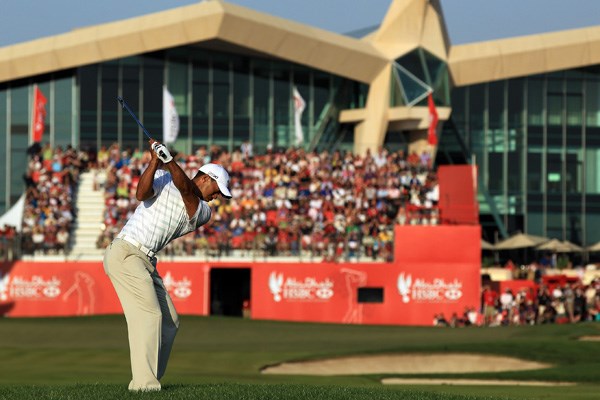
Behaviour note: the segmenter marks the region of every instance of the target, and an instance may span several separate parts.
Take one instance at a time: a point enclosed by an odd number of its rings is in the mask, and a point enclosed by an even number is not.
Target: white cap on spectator
[[[203,165],[203,166],[198,170],[208,175],[217,182],[217,184],[223,196],[229,199],[233,197],[232,196],[229,187],[230,178],[228,173],[221,165],[211,163]]]

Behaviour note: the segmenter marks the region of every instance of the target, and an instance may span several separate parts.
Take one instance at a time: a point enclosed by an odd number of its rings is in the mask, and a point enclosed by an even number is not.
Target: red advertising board
[[[444,165],[439,167],[438,171],[439,189],[439,203],[440,215],[442,224],[465,225],[479,225],[479,206],[477,200],[477,167],[474,165]]]
[[[15,317],[40,316],[78,316],[122,313],[122,309],[111,282],[104,272],[102,262],[17,262],[0,265],[0,314]],[[194,263],[166,263],[159,266],[164,283],[178,311],[183,314],[203,314],[203,310],[199,305],[203,304],[204,281],[205,271]]]
[[[466,307],[479,307],[480,279],[479,257],[480,251],[479,226],[437,227],[406,226],[396,228],[395,259],[394,263],[285,263],[159,262],[158,269],[177,309],[180,314],[209,315],[211,269],[217,268],[244,268],[250,270],[251,317],[257,319],[370,324],[431,325],[435,314],[444,313],[448,318],[453,312],[462,313]],[[13,317],[34,316],[68,316],[122,313],[120,305],[111,283],[99,262],[19,262],[0,266],[0,314]],[[371,290],[379,294],[374,298],[359,299],[359,294]]]

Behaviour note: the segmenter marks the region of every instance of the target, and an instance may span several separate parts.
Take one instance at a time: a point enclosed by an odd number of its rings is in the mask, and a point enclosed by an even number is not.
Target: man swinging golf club
[[[150,139],[152,158],[147,168],[142,174],[137,187],[136,198],[140,203],[132,216],[115,239],[106,250],[103,263],[105,271],[112,282],[121,303],[127,321],[132,375],[128,390],[135,391],[161,390],[159,381],[164,374],[179,324],[178,316],[170,297],[156,268],[157,263],[156,254],[171,241],[196,229],[210,220],[211,212],[208,202],[220,196],[231,198],[228,173],[222,166],[210,163],[202,166],[194,178],[190,179],[174,160],[165,145]]]

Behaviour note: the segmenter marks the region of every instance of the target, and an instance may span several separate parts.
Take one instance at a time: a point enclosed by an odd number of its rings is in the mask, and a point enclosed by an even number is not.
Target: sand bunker
[[[583,336],[578,339],[581,341],[600,341],[600,335],[597,335],[593,336]]]
[[[261,373],[270,374],[299,375],[316,375],[320,376],[343,375],[383,374],[413,374],[436,373],[466,373],[489,372],[516,371],[549,368],[553,365],[523,360],[511,357],[456,353],[458,354],[395,354],[347,357],[321,360],[284,363],[264,368]]]
[[[383,384],[417,385],[486,385],[509,386],[573,386],[577,384],[570,382],[558,382],[536,381],[497,380],[481,379],[433,379],[403,378],[386,378],[382,380]]]

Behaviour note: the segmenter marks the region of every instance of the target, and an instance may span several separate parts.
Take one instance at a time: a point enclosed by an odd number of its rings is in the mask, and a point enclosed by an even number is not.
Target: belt
[[[144,253],[147,257],[151,258],[155,258],[156,253],[143,245],[134,239],[124,234],[118,234],[116,238],[119,239],[126,241],[134,246]]]

